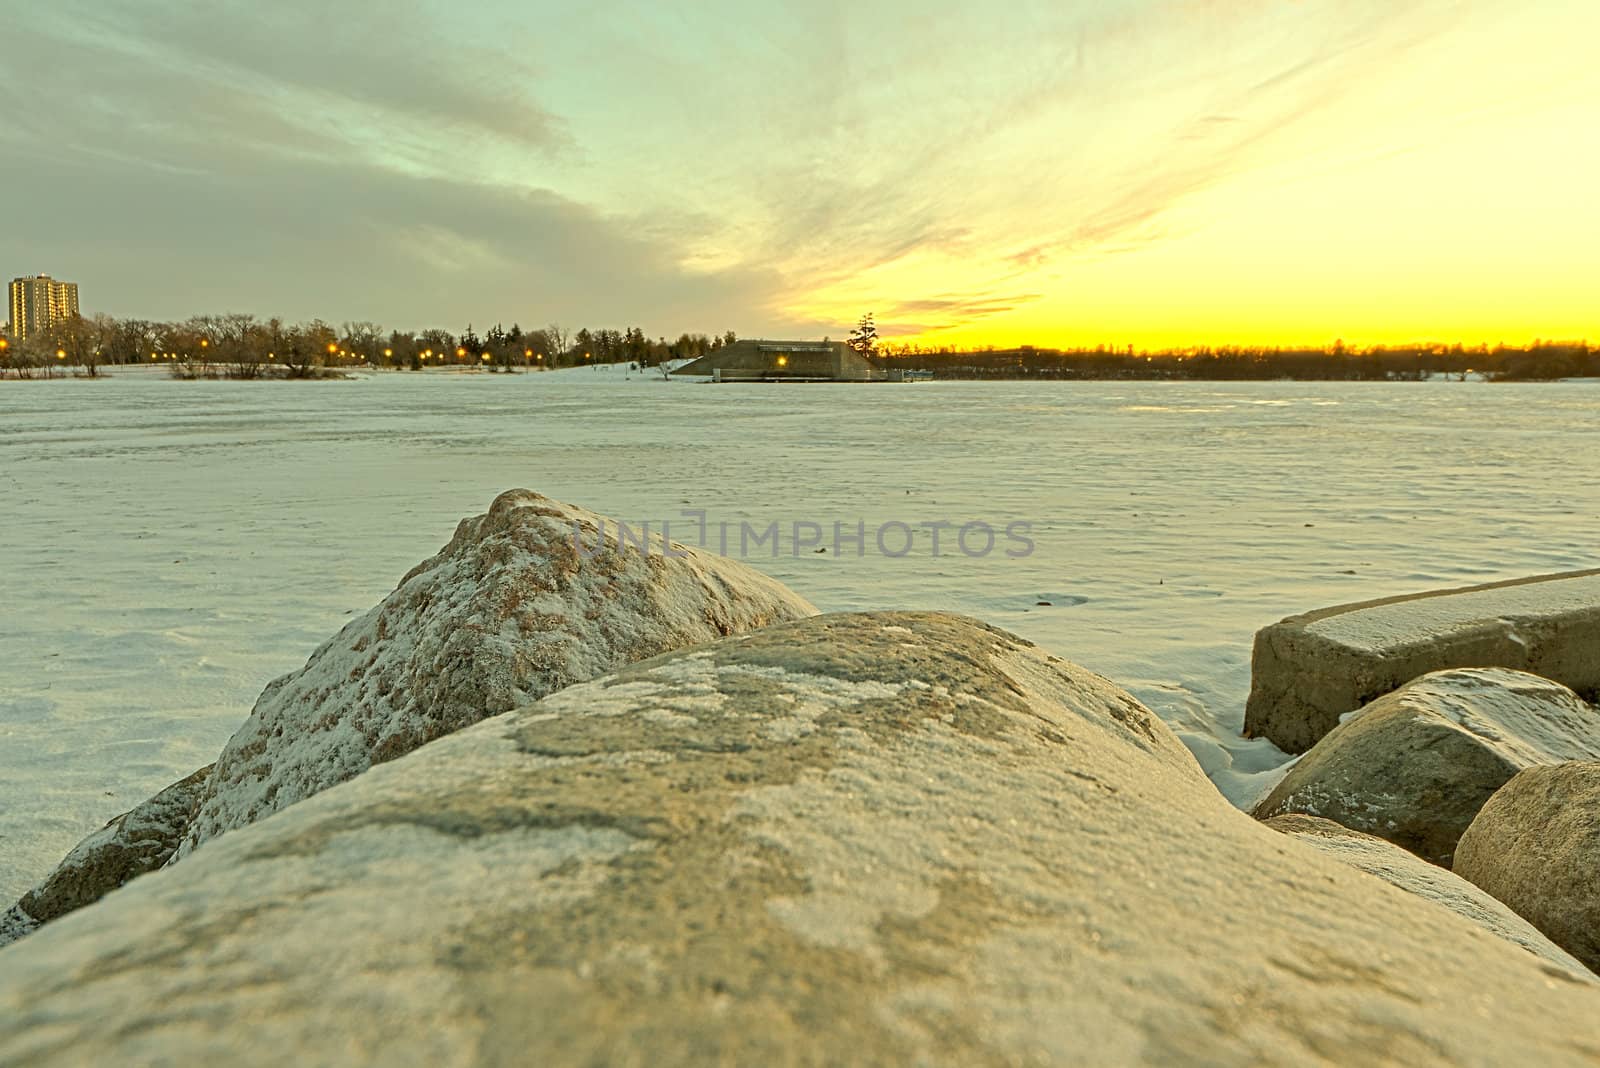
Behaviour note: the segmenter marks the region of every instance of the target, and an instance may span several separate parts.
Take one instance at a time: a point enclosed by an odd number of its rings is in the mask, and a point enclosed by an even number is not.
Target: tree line
[[[1124,379],[1408,381],[1439,375],[1456,376],[1481,375],[1494,381],[1533,381],[1600,376],[1600,349],[1587,343],[1537,340],[1526,346],[1430,344],[1352,348],[1339,342],[1322,348],[1247,347],[1233,346],[1151,350],[1100,346],[1093,349],[985,348],[980,349],[928,348],[912,345],[878,344],[874,358],[884,366],[932,371],[940,378],[983,379]]]
[[[499,324],[480,335],[470,324],[457,335],[441,328],[414,332],[388,330],[371,321],[346,322],[336,327],[322,320],[294,323],[246,314],[200,315],[177,323],[98,315],[64,317],[24,340],[0,337],[0,372],[23,378],[63,373],[66,368],[95,377],[107,365],[154,364],[167,366],[173,377],[255,379],[273,377],[302,379],[335,376],[355,367],[419,371],[432,367],[478,368],[499,372],[627,361],[644,368],[700,357],[738,339],[732,331],[717,335],[683,333],[675,340],[648,337],[641,328],[569,330],[558,323],[526,331],[514,323],[508,330]]]
[[[373,321],[354,321],[335,326],[321,320],[295,323],[245,314],[199,315],[178,323],[103,316],[65,318],[24,341],[0,337],[0,373],[19,377],[48,376],[68,369],[93,376],[105,365],[160,364],[176,378],[317,378],[361,367],[419,371],[432,367],[479,368],[498,372],[621,363],[657,368],[706,355],[738,340],[734,332],[650,338],[641,328],[569,330],[556,322],[532,330],[497,325],[480,335],[470,324],[457,335],[439,328],[415,332],[387,330]],[[1600,348],[1581,342],[1536,340],[1527,346],[1440,344],[1352,347],[1339,342],[1323,347],[1225,346],[1137,350],[1132,346],[1064,349],[928,346],[883,340],[870,313],[851,332],[848,345],[883,367],[930,371],[940,378],[976,379],[1417,380],[1436,375],[1481,375],[1495,381],[1528,381],[1600,376]]]

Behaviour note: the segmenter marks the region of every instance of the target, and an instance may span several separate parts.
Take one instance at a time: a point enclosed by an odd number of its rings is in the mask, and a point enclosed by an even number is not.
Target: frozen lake
[[[153,376],[0,383],[0,858],[0,908],[44,874],[83,834],[213,758],[269,679],[300,666],[317,644],[381,597],[499,492],[520,485],[634,522],[671,520],[673,538],[698,540],[689,508],[731,525],[730,550],[738,549],[739,525],[817,523],[830,552],[754,549],[747,558],[828,610],[935,607],[967,613],[1022,634],[1121,683],[1168,719],[1234,800],[1245,801],[1282,754],[1239,738],[1254,630],[1287,614],[1341,602],[1600,564],[1599,384],[972,383],[860,386],[713,387],[582,370],[542,375],[389,375],[332,383],[175,382]],[[1032,555],[964,555],[945,529],[938,557],[924,528],[907,555],[889,556],[906,541],[898,525],[1031,522]],[[866,554],[831,552],[833,524],[867,523]]]

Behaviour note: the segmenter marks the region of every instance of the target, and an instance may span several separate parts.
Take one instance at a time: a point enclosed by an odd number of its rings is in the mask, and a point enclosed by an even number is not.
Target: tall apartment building
[[[79,315],[78,284],[53,280],[48,274],[14,279],[9,286],[9,309],[12,335],[21,341],[36,333],[46,330],[57,320]]]

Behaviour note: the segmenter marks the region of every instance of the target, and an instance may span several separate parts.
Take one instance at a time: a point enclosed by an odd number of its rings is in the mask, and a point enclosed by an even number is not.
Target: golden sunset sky
[[[1600,339],[1600,4],[1575,0],[1119,0],[992,3],[867,2],[703,3],[408,2],[325,17],[323,5],[86,1],[34,6],[10,17],[0,76],[15,104],[0,120],[8,193],[44,206],[0,235],[0,275],[46,271],[82,282],[86,309],[158,318],[231,310],[421,327],[495,323],[642,326],[652,335],[733,329],[746,336],[841,336],[863,311],[876,312],[883,334],[935,343],[1156,346],[1231,342]]]

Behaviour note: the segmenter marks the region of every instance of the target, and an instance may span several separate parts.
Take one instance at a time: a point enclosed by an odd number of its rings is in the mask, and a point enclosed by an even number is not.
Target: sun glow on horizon
[[[321,10],[303,0],[256,8],[200,9],[154,0],[138,5],[32,6],[11,25],[16,115],[51,115],[49,131],[0,127],[18,203],[71,206],[20,217],[0,238],[0,260],[62,263],[110,314],[173,319],[226,308],[295,319],[370,320],[412,329],[490,322],[642,325],[653,337],[733,329],[748,336],[839,337],[872,310],[885,337],[938,345],[1129,346],[1525,341],[1600,336],[1600,216],[1591,190],[1600,167],[1600,7],[1553,0],[1237,0],[1020,0],[1008,5],[871,0],[845,8],[803,0],[773,8],[716,0],[669,13],[638,0],[599,11],[541,0],[487,0],[468,11],[434,0],[383,13],[357,6],[334,32],[306,36]],[[482,54],[470,67],[414,63],[409,41]],[[79,93],[56,93],[50,79],[65,62],[84,72]],[[169,271],[147,271],[148,250],[163,250]]]
[[[1362,82],[1330,88],[1331,103],[1303,104],[1295,116],[1201,176],[1121,176],[1131,198],[1125,211],[1090,239],[1026,242],[1026,228],[999,219],[822,285],[791,306],[794,317],[847,322],[861,310],[874,309],[886,338],[924,345],[1180,348],[1198,345],[1391,345],[1431,341],[1472,345],[1600,337],[1594,282],[1600,275],[1600,212],[1592,208],[1594,175],[1600,172],[1600,70],[1557,40],[1581,24],[1600,29],[1596,14],[1532,10],[1445,29],[1391,62],[1361,67]],[[1033,201],[1015,204],[1016,215],[1033,216]]]

